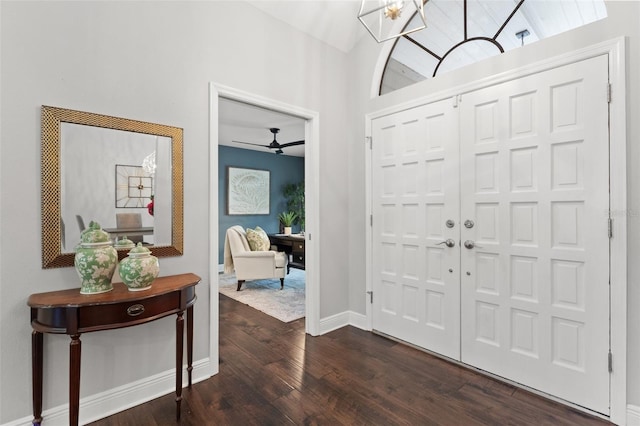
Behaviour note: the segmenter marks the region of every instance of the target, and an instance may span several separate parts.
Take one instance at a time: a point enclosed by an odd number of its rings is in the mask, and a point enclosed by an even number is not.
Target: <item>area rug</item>
[[[250,306],[284,322],[289,322],[305,316],[305,271],[292,268],[284,280],[284,288],[280,290],[280,279],[270,279],[247,281],[243,284],[240,291],[236,291],[237,281],[235,274],[219,274],[219,292],[233,299]]]

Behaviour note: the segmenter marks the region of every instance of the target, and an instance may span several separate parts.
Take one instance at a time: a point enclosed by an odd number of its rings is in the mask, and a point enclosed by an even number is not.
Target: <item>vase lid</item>
[[[135,247],[135,243],[129,239],[128,240],[127,236],[123,236],[123,238],[116,241],[115,246],[117,248],[133,248]]]
[[[144,247],[142,243],[140,241],[136,246],[129,251],[128,255],[134,257],[140,257],[151,254],[151,252],[148,248]]]
[[[101,226],[96,221],[90,221],[88,228],[83,231],[80,238],[81,244],[92,243],[109,243],[110,241],[109,234],[102,230]]]

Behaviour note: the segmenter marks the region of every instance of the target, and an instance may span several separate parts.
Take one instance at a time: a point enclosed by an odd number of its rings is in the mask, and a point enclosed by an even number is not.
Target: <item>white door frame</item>
[[[617,424],[626,424],[627,400],[627,228],[626,140],[626,67],[625,60],[626,44],[623,36],[560,56],[551,58],[494,76],[447,89],[435,94],[371,113],[365,115],[365,136],[371,138],[371,121],[377,118],[411,108],[500,83],[526,75],[540,72],[603,54],[608,54],[611,90],[610,117],[610,211],[613,218],[610,265],[610,310],[611,314],[610,327],[610,345],[613,361],[610,379],[610,420]],[[366,221],[369,222],[372,213],[371,162],[371,150],[365,152],[366,194]],[[372,228],[367,226],[366,237],[366,291],[372,291]],[[368,328],[372,330],[372,310],[366,294],[366,311]]]
[[[319,265],[320,228],[319,223],[319,155],[318,151],[319,131],[319,112],[309,110],[212,82],[209,85],[210,114],[209,125],[209,185],[210,189],[209,222],[210,233],[209,238],[210,318],[210,341],[209,356],[211,369],[210,376],[219,372],[219,326],[218,265],[219,252],[218,247],[219,236],[218,209],[218,133],[219,101],[220,97],[246,103],[279,112],[299,117],[305,120],[305,220],[306,308],[306,333],[314,336],[319,335],[320,311],[319,306],[320,302],[319,285],[320,276]]]

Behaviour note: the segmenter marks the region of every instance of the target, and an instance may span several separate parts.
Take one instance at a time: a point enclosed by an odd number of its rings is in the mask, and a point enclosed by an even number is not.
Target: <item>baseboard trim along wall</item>
[[[366,331],[371,331],[368,329],[367,322],[367,316],[362,314],[357,313],[352,311],[349,311],[349,325],[351,325],[355,327]]]
[[[640,426],[640,406],[632,405],[627,405],[627,420],[626,425],[629,426]]]
[[[106,417],[171,393],[175,393],[175,369],[170,369],[162,373],[94,395],[80,399],[79,424],[86,424]],[[67,403],[59,406],[48,409],[43,412],[43,423],[49,426],[67,426],[69,421],[69,407]],[[209,358],[207,358],[193,363],[192,382],[196,383],[209,378]],[[33,415],[28,416],[0,426],[22,426],[32,424]],[[183,370],[183,382],[186,387],[187,379],[186,366]]]
[[[320,320],[320,335],[325,334],[345,326],[350,325],[367,331],[366,322],[366,316],[352,311],[346,311]]]

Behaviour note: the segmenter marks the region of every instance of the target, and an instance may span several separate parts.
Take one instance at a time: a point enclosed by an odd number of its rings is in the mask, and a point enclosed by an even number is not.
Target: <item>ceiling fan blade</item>
[[[280,148],[283,148],[291,146],[302,145],[305,143],[305,140],[301,140],[297,141],[287,143],[281,144],[280,143]]]
[[[271,148],[270,145],[268,145],[256,144],[247,142],[239,141],[232,140],[231,142],[236,143],[250,145],[262,147],[269,148]]]

